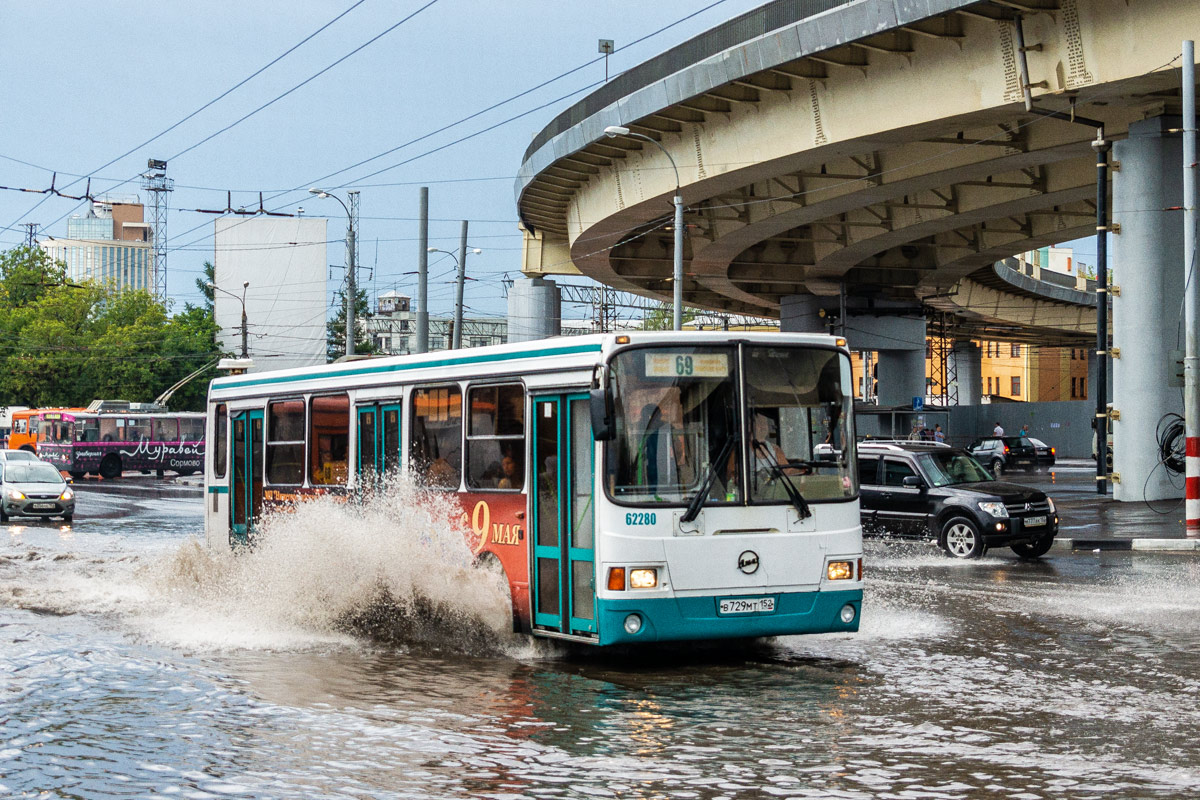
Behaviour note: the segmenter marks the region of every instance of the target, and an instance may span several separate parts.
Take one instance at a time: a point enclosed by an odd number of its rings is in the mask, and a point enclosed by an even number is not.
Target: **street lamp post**
[[[345,303],[346,315],[345,356],[355,356],[355,307],[357,300],[356,260],[356,238],[354,226],[354,217],[346,203],[334,194],[316,187],[311,187],[308,191],[321,199],[330,198],[337,200],[345,210],[348,218],[347,247],[348,260],[347,269],[347,299]]]
[[[676,332],[682,329],[683,277],[682,259],[683,255],[683,201],[681,195],[679,174],[677,166],[669,151],[657,140],[647,135],[635,132],[624,126],[607,126],[604,131],[605,135],[611,139],[620,136],[640,139],[652,143],[665,154],[674,169],[676,187],[673,199],[674,207],[673,300],[673,328]]]
[[[464,237],[463,246],[460,250],[460,257],[456,257],[453,252],[433,247],[426,248],[428,253],[441,252],[454,258],[457,267],[456,296],[455,310],[451,349],[461,349],[461,333],[463,322],[464,290],[465,276],[465,264],[467,250]],[[478,255],[482,252],[480,248],[472,248],[471,252]],[[464,231],[466,224],[464,220]]]
[[[243,281],[243,292],[240,297],[236,294],[225,289],[217,285],[211,280],[206,282],[207,286],[215,291],[219,291],[237,299],[241,304],[241,358],[244,359],[248,358],[248,347],[247,338],[248,332],[246,308],[245,307],[245,295],[249,285],[249,281]]]

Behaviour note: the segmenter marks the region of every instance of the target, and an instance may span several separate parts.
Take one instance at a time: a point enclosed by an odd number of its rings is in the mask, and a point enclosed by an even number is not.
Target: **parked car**
[[[936,542],[948,555],[958,558],[979,558],[991,546],[1008,546],[1021,558],[1037,558],[1049,551],[1060,525],[1053,499],[1038,490],[996,480],[972,455],[958,448],[930,448],[903,443],[887,444],[861,443],[858,448],[861,516],[865,537],[904,538]]]
[[[1047,468],[1053,466],[1056,461],[1056,451],[1054,447],[1050,446],[1038,439],[1030,437],[1029,439],[1035,450],[1035,459],[1036,467],[1041,468]]]
[[[967,451],[982,463],[988,466],[993,474],[997,476],[1008,470],[1031,470],[1036,468],[1037,464],[1035,449],[1029,438],[1021,436],[1011,436],[1007,437],[987,437],[979,439],[968,446]]]
[[[66,523],[72,521],[75,508],[74,492],[59,472],[53,465],[36,459],[31,461],[17,460],[6,460],[0,464],[0,522],[7,522],[11,516],[28,516],[46,518],[60,515]]]

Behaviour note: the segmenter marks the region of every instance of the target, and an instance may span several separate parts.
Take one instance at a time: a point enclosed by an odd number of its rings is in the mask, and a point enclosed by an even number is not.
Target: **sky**
[[[462,219],[469,220],[469,244],[483,252],[468,256],[467,314],[504,315],[503,276],[519,276],[521,245],[513,187],[521,159],[532,138],[559,112],[604,82],[606,65],[596,46],[601,38],[616,41],[607,68],[611,76],[760,4],[763,0],[591,0],[326,0],[180,3],[113,1],[6,3],[0,6],[0,62],[3,66],[0,186],[39,190],[54,185],[68,195],[83,195],[89,175],[94,196],[149,200],[138,180],[149,158],[166,160],[175,189],[169,196],[167,290],[177,309],[201,298],[195,284],[213,253],[213,216],[195,210],[231,207],[257,207],[261,191],[267,209],[330,217],[331,292],[343,278],[345,213],[337,201],[310,196],[309,186],[360,191],[359,284],[374,294],[394,289],[415,296],[419,186],[430,187],[430,245],[457,251]],[[67,217],[84,211],[84,203],[52,196],[0,190],[0,249],[23,244],[26,223],[38,223],[42,234],[65,238]],[[454,262],[449,256],[430,255],[430,313],[447,314],[452,311]],[[564,308],[564,316],[585,316],[585,310]]]
[[[231,190],[233,207],[258,207],[260,190],[268,209],[330,217],[329,263],[344,265],[345,213],[337,201],[310,196],[308,186],[360,191],[360,284],[375,293],[394,289],[415,296],[419,186],[430,187],[430,245],[457,251],[462,218],[469,220],[469,243],[483,252],[468,256],[467,312],[504,315],[502,276],[519,276],[521,244],[513,187],[523,153],[533,137],[554,115],[605,81],[599,38],[614,39],[618,50],[609,59],[610,76],[759,4],[761,0],[631,2],[552,0],[315,0],[179,3],[111,1],[100,3],[7,3],[0,7],[0,62],[3,66],[0,186],[41,190],[54,184],[66,194],[83,195],[90,174],[92,194],[149,201],[138,180],[149,158],[166,159],[175,190],[169,195],[167,289],[177,308],[201,298],[194,283],[213,254],[213,215],[194,210],[224,208]],[[27,223],[39,223],[42,235],[66,237],[66,218],[84,210],[81,202],[51,196],[0,190],[0,248],[23,244]],[[445,255],[430,255],[430,312],[448,314],[452,310],[454,261]],[[491,107],[578,67],[584,68],[490,111]],[[244,84],[169,131],[175,125],[247,78]],[[341,268],[331,270],[331,290],[343,279]],[[671,25],[638,45],[629,43]]]

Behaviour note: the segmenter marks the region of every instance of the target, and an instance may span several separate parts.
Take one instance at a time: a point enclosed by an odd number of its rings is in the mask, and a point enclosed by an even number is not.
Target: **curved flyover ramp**
[[[1013,336],[1053,334],[1079,344],[1094,336],[1094,316],[1080,300],[995,282],[994,264],[1013,254],[1095,233],[1095,128],[1024,110],[1020,62],[1026,59],[1035,108],[1102,121],[1108,138],[1121,138],[1132,122],[1178,110],[1180,32],[1200,30],[1200,3],[1188,0],[859,0],[854,2],[779,0],[724,24],[619,76],[553,120],[528,147],[515,188],[526,237],[523,269],[527,275],[581,273],[621,289],[670,300],[672,264],[671,202],[677,165],[686,211],[684,298],[689,305],[778,317],[782,297],[811,295],[836,307],[843,289],[851,302],[912,304],[954,312],[966,325],[1007,326]],[[603,134],[607,126],[621,126],[654,139],[671,157],[649,142]],[[1018,24],[1027,48],[1018,47]]]

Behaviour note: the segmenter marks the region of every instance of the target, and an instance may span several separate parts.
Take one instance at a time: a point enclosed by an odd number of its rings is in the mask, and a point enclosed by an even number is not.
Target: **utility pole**
[[[418,309],[416,313],[416,353],[428,353],[429,334],[428,293],[428,187],[420,187],[418,247],[419,251],[418,272]]]
[[[345,306],[346,334],[345,355],[350,356],[355,355],[356,325],[355,315],[357,296],[357,242],[356,231],[359,212],[359,191],[349,191],[348,230],[346,239],[347,247],[347,298]]]
[[[463,317],[465,270],[467,251],[468,221],[463,219],[461,226],[461,232],[457,273],[456,296],[452,349],[457,349],[461,348]]]
[[[1184,394],[1185,440],[1185,501],[1186,537],[1200,539],[1200,344],[1198,340],[1198,295],[1200,291],[1196,277],[1198,198],[1196,175],[1197,166],[1196,81],[1194,42],[1186,39],[1182,47],[1183,172],[1185,325]]]
[[[1102,495],[1106,494],[1108,486],[1108,424],[1109,418],[1107,405],[1108,313],[1108,284],[1107,251],[1108,213],[1107,209],[1109,154],[1111,143],[1104,138],[1104,130],[1101,126],[1097,131],[1097,139],[1091,144],[1097,155],[1097,289],[1097,330],[1096,335],[1097,369],[1095,421],[1096,425],[1096,493]]]
[[[38,230],[40,226],[39,223],[25,223],[26,230],[25,246],[31,250],[37,246],[37,238]]]

